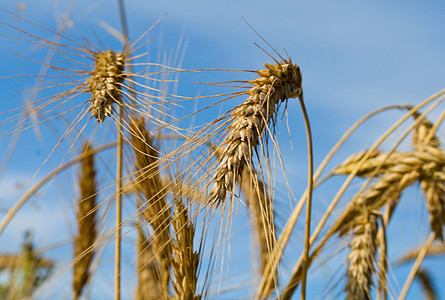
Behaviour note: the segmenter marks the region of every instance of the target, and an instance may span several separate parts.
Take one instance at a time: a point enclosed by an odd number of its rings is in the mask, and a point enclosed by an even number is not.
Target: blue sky
[[[248,27],[243,18],[266,40],[282,54],[284,49],[302,69],[305,100],[313,130],[316,166],[320,162],[332,146],[356,120],[373,110],[385,105],[410,103],[416,104],[444,87],[445,54],[445,4],[441,1],[367,1],[203,1],[134,1],[126,1],[130,38],[134,40],[167,11],[166,16],[150,36],[155,39],[150,43],[151,57],[156,60],[160,40],[165,53],[173,52],[182,35],[187,47],[182,67],[186,69],[212,68],[256,70],[272,60],[253,43],[258,44],[269,52],[270,48]],[[36,232],[41,247],[56,243],[62,234],[69,240],[69,218],[74,217],[70,211],[70,201],[58,202],[55,198],[68,194],[76,195],[76,188],[70,186],[76,176],[74,171],[65,177],[56,178],[45,194],[53,205],[47,209],[44,200],[36,200],[22,211],[18,218],[30,223],[14,222],[3,235],[0,251],[18,249],[22,234],[16,234],[34,223],[43,226],[44,230]],[[0,179],[2,210],[8,207],[27,190],[18,185],[26,185],[49,152],[58,128],[41,125],[43,139],[38,139],[32,131],[24,133],[4,177]],[[99,39],[107,45],[117,46],[118,42],[100,28],[104,21],[120,31],[116,1],[80,1],[72,1],[72,9],[69,14],[69,27],[65,34],[77,40],[84,34],[91,39],[93,30],[100,34]],[[287,166],[286,173],[297,199],[306,183],[306,150],[303,125],[298,102],[290,100],[288,109],[293,151],[289,143],[289,135],[284,121],[277,125],[280,145]],[[400,210],[400,219],[393,223],[394,232],[393,259],[403,250],[426,238],[425,226],[418,226],[416,222],[406,222],[407,218],[427,225],[428,219],[420,192],[413,190],[406,198],[411,207]],[[0,36],[0,56],[3,76],[17,74],[37,74],[41,66],[37,63],[31,63],[13,53],[42,60],[47,50],[24,42]],[[26,5],[20,15],[55,31],[57,22],[70,5],[68,0],[15,1],[2,0],[0,8],[16,12],[18,3],[22,1]],[[335,159],[337,163],[354,152],[368,148],[402,113],[386,114],[362,128]],[[180,75],[179,93],[188,96],[202,95],[216,93],[210,87],[191,85],[192,81],[207,82],[226,80],[250,79],[250,74],[230,72],[207,72]],[[5,111],[22,104],[24,96],[14,93],[33,87],[33,79],[23,77],[19,79],[0,79],[0,86],[5,96],[0,104],[0,110]],[[316,207],[324,208],[331,198],[332,186],[315,195]],[[36,177],[34,182],[60,163],[64,153],[57,153]],[[0,20],[18,27],[34,28],[1,10]],[[250,230],[243,211],[234,222],[246,235]],[[428,266],[438,275],[445,266],[443,259],[434,261]],[[331,276],[317,273],[315,282],[325,287]],[[4,155],[11,137],[0,138],[0,157]],[[408,299],[418,299],[420,290],[414,284]],[[322,295],[317,285],[311,286],[308,293],[314,297]],[[402,287],[406,274],[395,269],[395,276]],[[232,260],[242,259],[250,261],[248,253],[232,254]],[[178,114],[191,112],[194,103],[190,101]],[[297,245],[303,241],[303,235],[300,231],[292,242]],[[283,187],[282,176],[277,171],[277,187]],[[2,24],[0,33],[15,34]],[[282,200],[283,211],[289,207],[289,199]],[[406,238],[400,231],[413,233],[414,238]],[[203,115],[196,122],[205,122],[210,115]],[[244,238],[234,237],[233,247]],[[287,261],[293,267],[293,259],[288,253]],[[50,224],[46,221],[48,214],[53,216]],[[52,255],[65,253],[66,247]],[[445,297],[445,289],[441,288],[441,297]],[[204,106],[210,99],[197,103]],[[248,263],[245,270],[251,267]]]

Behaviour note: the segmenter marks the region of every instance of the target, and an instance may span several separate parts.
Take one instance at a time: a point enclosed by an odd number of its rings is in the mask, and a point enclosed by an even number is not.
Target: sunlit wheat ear
[[[349,247],[351,249],[347,259],[348,261],[348,269],[347,273],[348,281],[345,290],[347,294],[345,299],[350,300],[354,300],[371,299],[372,276],[375,270],[374,262],[375,264],[376,240],[377,230],[378,228],[376,216],[364,209],[357,221],[352,233],[354,236],[351,241]]]
[[[151,242],[147,238],[143,232],[140,224],[138,224],[137,229],[138,233],[137,250],[137,265],[138,285],[136,295],[136,300],[157,300],[162,292],[159,263],[158,262],[153,251]]]
[[[95,68],[88,80],[89,90],[92,95],[90,100],[91,104],[90,107],[91,115],[96,118],[99,123],[103,122],[106,116],[111,116],[113,109],[113,104],[121,102],[121,84],[126,76],[123,74],[124,68],[125,55],[119,51],[116,53],[112,50],[95,53]]]
[[[361,177],[365,177],[372,176],[375,172],[375,175],[380,175],[385,173],[391,167],[397,164],[397,160],[401,158],[400,153],[394,152],[388,158],[388,153],[377,151],[373,152],[361,166],[357,171],[357,167],[361,162],[367,151],[361,151],[360,153],[354,154],[348,158],[341,164],[332,171],[332,174],[343,175],[348,175],[356,170],[356,177],[357,176]]]
[[[90,277],[90,267],[94,254],[93,246],[96,240],[97,234],[96,207],[96,198],[97,192],[96,175],[94,163],[94,157],[91,153],[81,160],[81,176],[79,180],[80,194],[80,198],[77,204],[76,218],[77,222],[78,234],[75,238],[74,249],[73,276],[73,284],[74,298],[78,299],[82,293],[84,287]],[[83,148],[83,153],[90,152],[91,147],[87,144]]]
[[[445,185],[444,160],[445,156],[440,146],[440,140],[435,134],[431,135],[430,133],[433,128],[433,124],[428,120],[424,118],[413,130],[413,147],[418,155],[425,157],[425,162],[422,168],[422,174],[420,178],[420,183],[427,202],[427,207],[430,214],[430,224],[432,231],[436,234],[436,238],[443,240],[443,225],[445,225]],[[420,117],[419,113],[415,112],[413,115],[416,119]]]
[[[343,224],[339,227],[339,232],[341,236],[350,230],[355,226],[356,217],[360,216],[360,211],[364,207],[371,211],[380,209],[386,204],[396,203],[404,190],[415,182],[419,177],[423,161],[424,160],[412,153],[402,153],[396,165],[391,167],[373,184],[365,191],[359,194],[354,201],[354,208],[348,212]]]
[[[191,299],[199,299],[202,297],[195,295],[196,291],[198,266],[199,262],[199,252],[194,250],[194,244],[195,226],[189,219],[189,215],[188,208],[185,207],[179,197],[178,199],[175,199],[174,218],[172,223],[175,235],[172,247],[173,247],[172,269],[175,279],[173,282],[173,287],[176,295],[176,299],[186,300]]]
[[[236,108],[231,114],[232,123],[228,126],[227,131],[228,132],[218,150],[222,155],[218,157],[219,164],[213,177],[213,185],[210,192],[210,197],[211,201],[217,204],[225,200],[228,192],[232,192],[235,181],[241,174],[246,165],[250,164],[252,159],[253,153],[260,142],[262,135],[266,132],[268,124],[274,124],[276,120],[276,113],[279,106],[285,100],[302,96],[302,79],[300,70],[298,66],[289,60],[275,65],[265,64],[266,69],[256,71],[260,77],[248,82],[254,86],[246,92],[248,96],[247,100]]]
[[[130,124],[130,130],[132,134],[131,143],[135,153],[135,175],[136,187],[138,190],[139,198],[143,199],[142,203],[138,203],[139,209],[147,222],[151,226],[153,231],[152,238],[153,249],[160,264],[162,289],[164,297],[168,298],[169,293],[170,271],[172,251],[170,232],[171,217],[165,194],[165,189],[161,186],[161,182],[157,166],[158,158],[158,153],[153,144],[153,140],[145,126],[144,120],[133,118]]]
[[[436,238],[443,240],[443,227],[445,224],[445,171],[444,173],[445,165],[445,155],[439,147],[422,146],[423,152],[416,152],[418,156],[423,157],[422,173],[420,177],[420,183],[427,202],[427,207],[430,214],[430,225],[432,230],[435,234]]]

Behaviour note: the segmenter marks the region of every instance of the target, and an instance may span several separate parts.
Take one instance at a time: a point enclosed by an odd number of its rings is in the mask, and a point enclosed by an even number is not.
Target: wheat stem
[[[305,246],[303,264],[302,284],[301,295],[301,299],[304,300],[306,297],[306,287],[307,273],[309,266],[310,235],[311,208],[312,204],[313,178],[313,160],[312,137],[310,124],[306,109],[304,104],[303,95],[299,96],[299,100],[303,115],[306,129],[308,153],[308,191],[306,216],[305,235]]]
[[[419,253],[417,258],[406,280],[403,288],[397,300],[401,300],[405,299],[407,293],[415,276],[419,269],[422,262],[433,242],[435,238],[436,237],[434,232],[432,232],[424,245]]]
[[[121,249],[121,234],[122,212],[122,143],[122,107],[123,106],[119,105],[118,110],[118,129],[117,152],[117,161],[116,184],[116,231],[115,254],[115,300],[120,300],[120,285],[121,281],[120,279]]]

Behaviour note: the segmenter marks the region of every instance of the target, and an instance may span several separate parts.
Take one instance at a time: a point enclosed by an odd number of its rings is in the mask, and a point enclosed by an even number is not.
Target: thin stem
[[[401,300],[405,299],[407,293],[415,276],[417,273],[424,258],[432,244],[435,238],[435,234],[432,232],[429,237],[425,244],[422,248],[413,266],[401,292],[397,300]]]
[[[303,269],[302,280],[301,299],[304,300],[306,297],[306,289],[307,273],[309,266],[310,234],[311,210],[312,202],[313,180],[313,156],[312,141],[312,137],[309,119],[307,114],[302,95],[299,100],[303,115],[306,129],[307,142],[308,152],[308,191],[306,216],[305,235],[305,245],[304,256]]]
[[[117,151],[117,163],[116,186],[116,233],[115,256],[115,300],[120,300],[120,286],[121,280],[120,276],[121,252],[121,232],[122,210],[122,152],[123,136],[122,114],[123,110],[122,107],[122,103],[118,103],[118,128]],[[124,53],[128,53],[129,48],[128,37],[128,30],[123,0],[118,0],[120,18],[124,39]]]
[[[117,151],[117,161],[116,184],[116,232],[115,255],[115,300],[120,300],[120,275],[121,253],[121,233],[122,211],[122,143],[123,139],[122,134],[122,105],[118,105],[118,128]]]

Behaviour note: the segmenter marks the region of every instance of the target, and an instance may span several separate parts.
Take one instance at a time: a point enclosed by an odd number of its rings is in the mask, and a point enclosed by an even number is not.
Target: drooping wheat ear
[[[153,251],[151,243],[147,238],[143,232],[140,224],[138,224],[137,229],[138,233],[137,252],[137,263],[138,285],[136,295],[136,300],[157,300],[162,292],[159,263],[158,262]]]
[[[377,217],[366,209],[363,209],[353,230],[354,237],[351,241],[349,246],[351,250],[348,256],[348,269],[347,273],[348,281],[345,290],[347,294],[345,299],[350,300],[360,300],[371,299],[370,294],[373,282],[372,281],[372,277],[375,270],[374,263],[375,263],[376,241],[376,237],[378,228],[377,221]]]
[[[240,186],[247,200],[253,221],[253,226],[257,236],[259,249],[260,267],[259,271],[261,275],[264,273],[268,263],[270,263],[271,254],[276,246],[276,240],[274,219],[273,204],[272,199],[268,196],[265,184],[259,180],[257,174],[252,170],[245,168],[242,173]],[[272,280],[267,289],[267,296],[273,291],[274,283]],[[275,273],[275,285],[277,282],[277,278]]]
[[[416,272],[416,277],[420,282],[425,296],[424,300],[435,300],[439,299],[438,294],[438,293],[435,287],[431,276],[427,270],[423,269],[419,269],[417,273]]]
[[[435,134],[430,135],[433,125],[430,121],[424,118],[413,130],[413,146],[416,152],[420,155],[424,154],[427,159],[422,168],[422,174],[420,179],[420,183],[427,202],[427,207],[430,214],[430,223],[432,231],[436,234],[436,238],[443,240],[443,232],[442,228],[445,223],[445,178],[444,167],[445,167],[443,159],[445,157],[441,148],[440,147],[440,140]],[[416,111],[413,115],[416,119],[421,116]]]
[[[255,148],[259,145],[262,136],[267,130],[268,123],[275,123],[276,119],[276,113],[280,103],[290,98],[300,97],[302,94],[302,89],[301,85],[302,79],[300,70],[298,66],[289,60],[275,65],[265,64],[266,69],[256,71],[260,77],[248,82],[255,85],[245,93],[248,94],[247,100],[236,108],[231,114],[232,123],[227,127],[227,133],[220,147],[220,152],[224,154],[218,158],[219,164],[213,177],[213,185],[210,192],[210,197],[211,201],[217,204],[225,200],[227,193],[232,191],[235,181],[241,174],[245,166],[251,163],[253,153]]]
[[[423,146],[424,152],[417,152],[419,156],[424,156],[425,162],[422,167],[422,173],[420,179],[421,186],[427,202],[427,207],[430,214],[430,225],[432,230],[435,234],[437,239],[443,240],[443,227],[445,224],[445,171],[444,172],[445,164],[445,156],[440,148],[437,147]]]
[[[168,299],[169,293],[170,271],[172,251],[170,233],[170,229],[171,217],[165,195],[165,191],[162,187],[157,165],[158,161],[158,152],[153,145],[153,139],[147,130],[143,119],[131,118],[130,130],[132,134],[131,142],[135,153],[135,182],[140,184],[136,186],[141,197],[144,201],[138,204],[140,210],[145,219],[152,228],[153,232],[152,242],[154,246],[154,251],[161,266],[161,273],[163,292],[163,297]]]
[[[193,223],[189,219],[189,213],[179,197],[175,201],[174,216],[172,224],[175,234],[175,238],[173,242],[173,252],[172,267],[175,278],[173,282],[173,287],[176,295],[175,299],[186,300],[201,299],[200,295],[196,295],[197,275],[199,260],[199,252],[195,251],[193,246],[195,227]]]
[[[78,234],[75,238],[73,270],[73,284],[74,298],[77,299],[79,298],[85,285],[89,279],[90,275],[89,271],[91,262],[93,258],[94,254],[93,246],[96,240],[97,234],[96,207],[96,197],[97,193],[96,174],[94,166],[94,156],[90,152],[91,148],[89,144],[85,144],[83,148],[84,157],[81,162],[81,177],[79,178],[80,198],[77,204],[77,209],[76,213]]]
[[[106,116],[111,116],[113,111],[113,104],[121,101],[121,84],[126,76],[123,74],[124,68],[125,55],[119,51],[116,54],[113,50],[109,50],[95,53],[95,68],[87,82],[89,86],[89,90],[92,95],[90,100],[91,104],[90,109],[92,116],[96,118],[99,123],[103,122]]]
[[[360,212],[365,206],[369,211],[378,210],[386,204],[396,203],[404,189],[405,189],[412,184],[419,178],[423,161],[421,158],[413,153],[402,153],[399,157],[397,164],[391,167],[370,187],[365,191],[357,196],[354,201],[354,207],[350,210],[339,228],[340,235],[343,235],[350,230],[355,227],[354,221],[357,216],[360,216]]]
[[[397,164],[397,161],[400,157],[400,153],[394,152],[388,157],[387,153],[379,151],[374,151],[356,172],[356,176],[363,177],[367,177],[373,175],[376,171],[375,175],[379,175],[383,174],[388,171],[389,168]],[[361,151],[349,157],[332,171],[332,174],[341,175],[348,175],[352,173],[357,167],[361,162],[361,161],[368,151]]]

